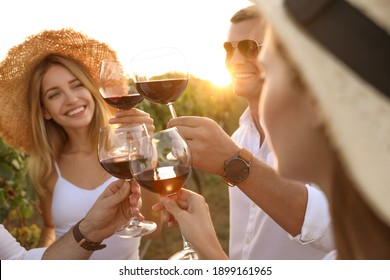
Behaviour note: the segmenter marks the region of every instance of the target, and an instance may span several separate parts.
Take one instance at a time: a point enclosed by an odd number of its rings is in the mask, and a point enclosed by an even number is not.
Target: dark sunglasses
[[[242,56],[249,60],[255,60],[257,57],[260,51],[262,44],[259,44],[257,41],[248,39],[246,40],[242,40],[236,43],[230,42],[226,42],[224,43],[224,47],[226,51],[226,59],[230,59],[234,54],[235,48],[238,48]]]

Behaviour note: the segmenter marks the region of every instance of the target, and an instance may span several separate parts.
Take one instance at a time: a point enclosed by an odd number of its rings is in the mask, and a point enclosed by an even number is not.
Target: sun
[[[224,87],[228,86],[231,82],[231,78],[227,70],[223,67],[217,67],[217,66],[214,68],[210,68],[208,72],[209,73],[205,73],[205,79],[206,79],[210,81],[215,85],[219,87]]]
[[[231,78],[229,73],[225,66],[225,52],[222,50],[214,51],[206,51],[196,57],[195,56],[195,52],[193,52],[190,68],[190,73],[199,78],[205,80],[211,81],[215,85],[219,87],[224,87],[228,86],[231,82]]]

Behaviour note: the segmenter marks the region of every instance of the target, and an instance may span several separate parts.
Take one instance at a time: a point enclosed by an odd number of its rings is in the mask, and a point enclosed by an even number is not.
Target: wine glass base
[[[142,221],[144,222],[139,222],[136,224],[129,223],[121,228],[117,229],[116,234],[117,235],[123,238],[132,238],[141,237],[149,234],[153,232],[157,229],[157,227],[156,223],[148,221]]]
[[[198,256],[195,252],[194,250],[190,249],[185,249],[176,253],[169,258],[169,260],[198,260]]]

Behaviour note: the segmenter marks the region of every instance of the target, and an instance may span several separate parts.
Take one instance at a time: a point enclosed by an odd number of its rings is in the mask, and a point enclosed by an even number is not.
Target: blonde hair
[[[52,65],[61,65],[71,72],[86,87],[93,97],[95,104],[95,112],[89,128],[89,135],[90,145],[97,149],[97,145],[98,129],[106,124],[111,115],[109,107],[100,96],[98,85],[91,77],[87,70],[78,62],[70,58],[57,55],[48,55],[36,68],[31,77],[28,90],[28,102],[30,109],[32,144],[31,152],[28,163],[29,174],[34,188],[40,197],[44,197],[48,191],[44,186],[48,180],[53,171],[55,161],[61,152],[62,148],[68,139],[65,130],[53,120],[47,120],[43,118],[43,106],[41,100],[41,85],[43,76]]]

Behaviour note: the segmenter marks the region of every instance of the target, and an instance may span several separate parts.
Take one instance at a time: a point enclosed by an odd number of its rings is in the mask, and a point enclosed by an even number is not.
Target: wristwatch
[[[251,164],[253,158],[253,154],[246,149],[242,148],[239,152],[229,159],[224,162],[224,171],[223,178],[226,183],[231,187],[235,186],[239,183],[243,181],[248,177]]]
[[[100,250],[106,247],[106,245],[105,244],[101,244],[101,242],[95,243],[97,242],[93,242],[85,238],[82,234],[79,229],[79,225],[83,219],[82,218],[73,228],[73,235],[77,243],[83,248],[89,251],[93,251]]]

